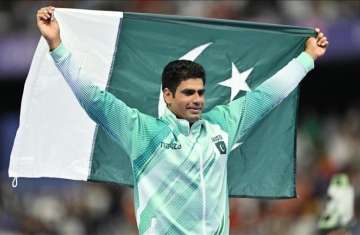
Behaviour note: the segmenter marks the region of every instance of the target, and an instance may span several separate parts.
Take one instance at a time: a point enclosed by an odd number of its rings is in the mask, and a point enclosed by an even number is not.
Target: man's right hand
[[[50,6],[39,9],[37,12],[36,18],[37,20],[37,25],[42,35],[46,40],[50,48],[50,50],[52,50],[56,48],[60,45],[61,41],[60,34],[60,29],[58,23],[54,17],[54,12],[55,8],[51,6]]]

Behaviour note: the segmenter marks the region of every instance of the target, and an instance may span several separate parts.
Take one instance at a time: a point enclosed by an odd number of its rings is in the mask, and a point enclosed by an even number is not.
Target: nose
[[[198,94],[197,91],[194,95],[193,103],[196,105],[200,105],[203,101],[203,96]]]

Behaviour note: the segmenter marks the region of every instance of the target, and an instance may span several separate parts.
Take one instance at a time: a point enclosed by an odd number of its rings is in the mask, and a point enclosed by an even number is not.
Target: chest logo
[[[224,141],[218,141],[220,142],[216,142],[215,145],[220,153],[221,154],[226,154],[226,146]]]

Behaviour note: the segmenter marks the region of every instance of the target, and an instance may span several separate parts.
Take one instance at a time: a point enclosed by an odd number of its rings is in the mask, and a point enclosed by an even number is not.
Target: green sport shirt
[[[220,105],[203,114],[201,119],[190,126],[188,121],[177,118],[171,111],[167,110],[162,117],[156,118],[142,113],[135,109],[129,107],[110,93],[99,88],[82,76],[81,66],[78,66],[67,49],[62,44],[51,53],[56,65],[69,85],[81,105],[92,119],[100,126],[120,145],[125,149],[131,161],[134,178],[134,200],[136,212],[136,218],[140,234],[229,234],[229,208],[227,178],[227,157],[234,143],[239,142],[249,128],[253,126],[288,95],[314,66],[314,62],[310,56],[304,52],[255,89],[244,96],[233,101],[226,105]]]

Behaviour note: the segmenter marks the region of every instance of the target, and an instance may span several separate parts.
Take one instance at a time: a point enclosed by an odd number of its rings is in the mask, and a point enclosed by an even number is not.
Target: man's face
[[[164,89],[164,99],[167,104],[169,109],[179,118],[187,120],[192,123],[200,119],[202,111],[204,107],[205,103],[204,93],[205,91],[203,82],[201,78],[192,78],[181,82],[177,88],[174,97],[172,92],[167,88]]]

